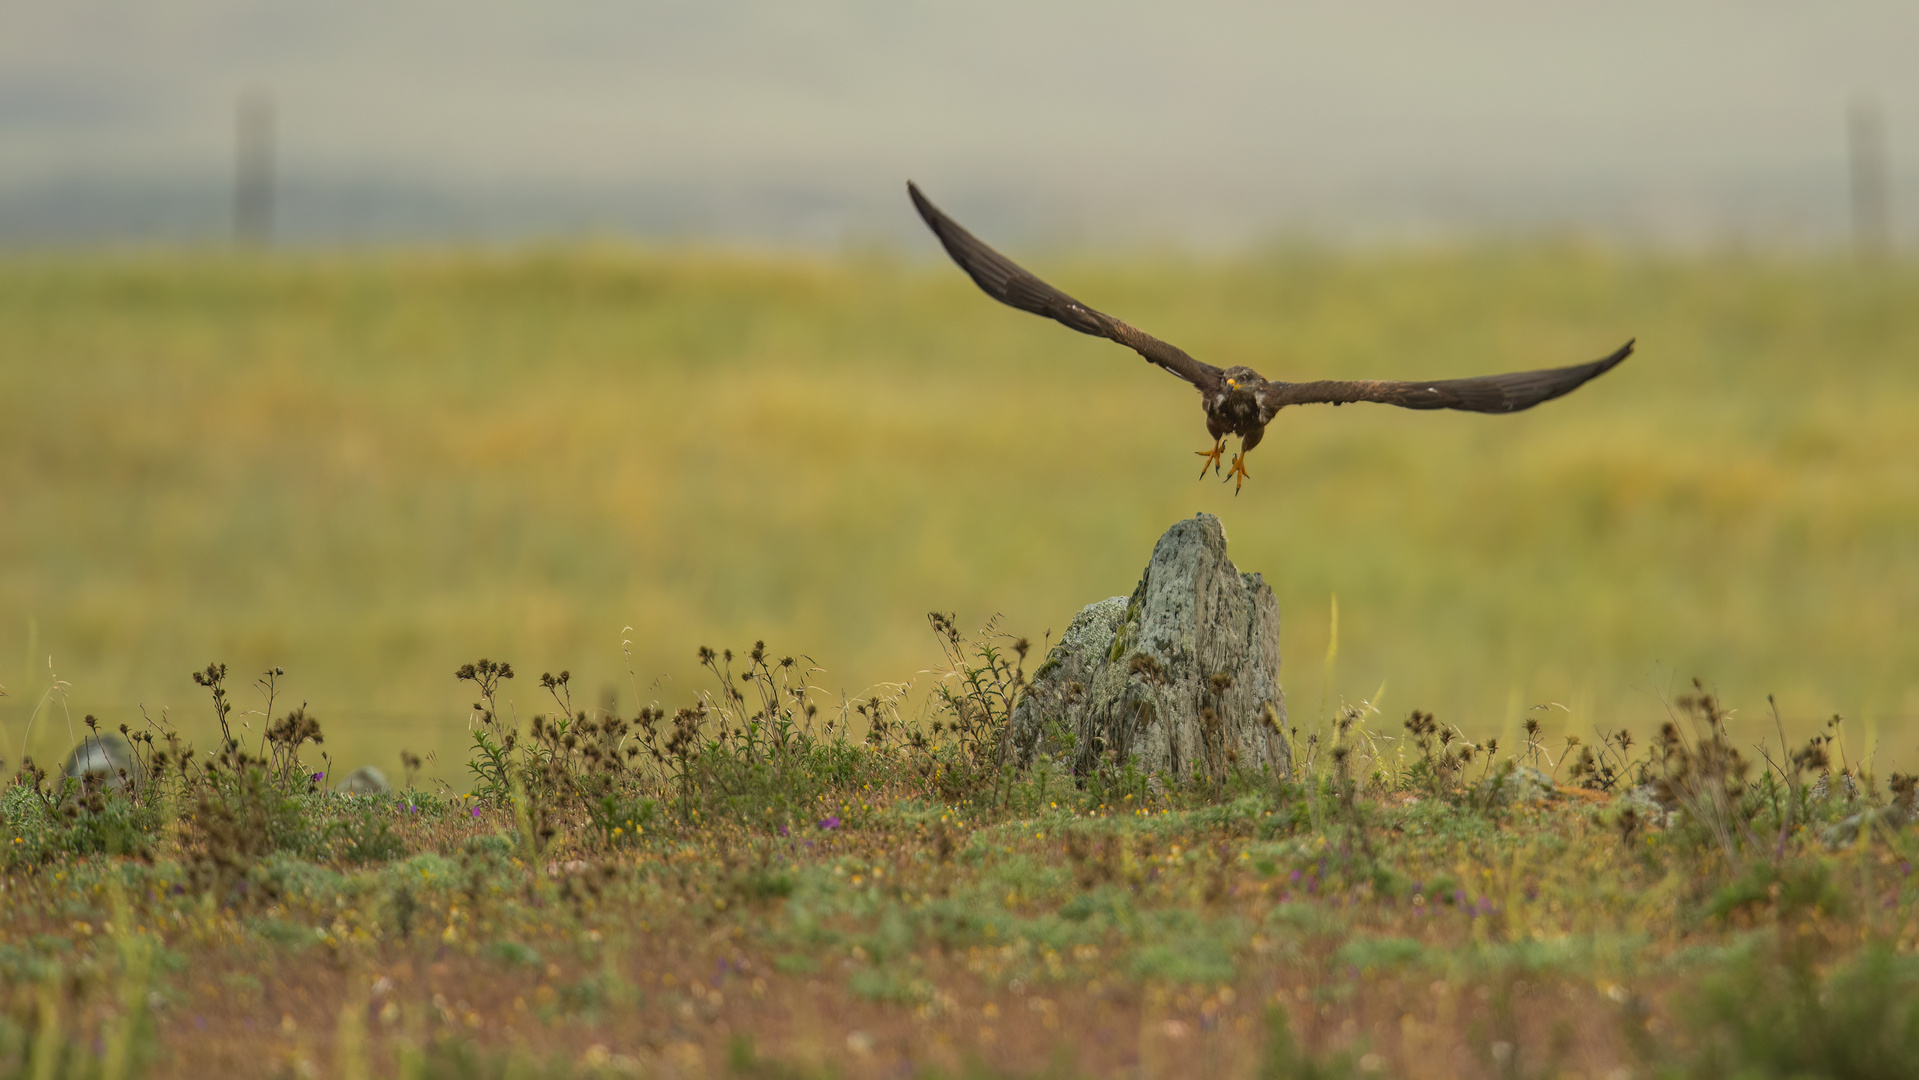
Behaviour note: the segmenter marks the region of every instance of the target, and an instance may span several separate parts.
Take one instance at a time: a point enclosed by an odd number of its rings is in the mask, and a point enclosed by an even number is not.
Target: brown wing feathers
[[[1048,285],[990,247],[945,215],[926,198],[913,183],[908,182],[909,194],[917,209],[954,261],[989,295],[1001,302],[1028,312],[1050,318],[1086,334],[1111,338],[1109,319]]]
[[[1138,351],[1142,356],[1206,391],[1217,385],[1221,370],[1196,360],[1177,348],[1127,324],[1087,306],[1037,278],[971,234],[939,210],[909,181],[909,194],[918,211],[951,257],[988,295],[1010,306],[1049,318],[1083,333],[1106,338]]]
[[[1449,409],[1495,413],[1518,411],[1565,394],[1614,367],[1632,353],[1635,343],[1630,341],[1610,355],[1597,361],[1560,368],[1472,378],[1421,382],[1328,380],[1294,384],[1272,383],[1262,397],[1262,404],[1275,409],[1288,405],[1317,403],[1378,402],[1414,409]]]

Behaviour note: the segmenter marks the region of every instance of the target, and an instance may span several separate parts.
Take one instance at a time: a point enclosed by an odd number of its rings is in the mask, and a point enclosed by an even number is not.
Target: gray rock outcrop
[[[1040,753],[1066,762],[1077,775],[1134,758],[1141,770],[1188,778],[1270,765],[1285,773],[1291,764],[1283,698],[1279,682],[1278,613],[1273,592],[1258,573],[1241,573],[1227,557],[1227,539],[1217,517],[1203,514],[1174,524],[1160,539],[1132,596],[1118,596],[1087,606],[1075,618],[1034,675],[1030,690],[1014,711],[1010,730],[1017,762],[1029,766]]]
[[[1620,794],[1613,802],[1618,810],[1632,809],[1641,820],[1661,828],[1670,827],[1675,820],[1679,805],[1669,791],[1662,789],[1661,784],[1655,782],[1642,785]]]
[[[1822,842],[1829,848],[1836,849],[1856,843],[1862,832],[1877,832],[1888,835],[1901,831],[1914,821],[1912,812],[1904,805],[1895,804],[1860,812],[1822,829],[1820,834]]]
[[[137,787],[145,777],[139,761],[128,741],[116,733],[88,735],[70,754],[63,765],[63,776],[83,780],[91,776],[106,788],[116,790],[131,784]]]
[[[1477,785],[1476,792],[1480,805],[1493,806],[1536,805],[1548,802],[1557,795],[1557,789],[1551,775],[1533,766],[1517,766],[1497,770]]]
[[[1888,805],[1863,810],[1821,830],[1821,839],[1830,848],[1836,849],[1859,842],[1862,833],[1877,833],[1884,837],[1900,832],[1919,819],[1919,787],[1901,783],[1898,774],[1894,774],[1894,798]],[[1850,775],[1842,773],[1848,780]]]
[[[356,769],[340,782],[336,789],[339,793],[358,795],[390,794],[392,789],[384,772],[375,766],[368,764]]]

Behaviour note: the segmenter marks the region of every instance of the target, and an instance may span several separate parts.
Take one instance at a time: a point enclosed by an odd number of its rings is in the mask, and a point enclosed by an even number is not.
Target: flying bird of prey
[[[908,192],[917,210],[950,255],[987,294],[1007,305],[1052,319],[1078,331],[1122,344],[1195,386],[1201,395],[1213,448],[1195,453],[1204,458],[1200,476],[1210,467],[1218,475],[1228,433],[1240,437],[1240,447],[1225,478],[1234,480],[1236,494],[1247,477],[1244,458],[1260,441],[1268,424],[1284,406],[1317,403],[1379,402],[1412,409],[1449,409],[1493,413],[1516,412],[1565,394],[1611,369],[1633,352],[1633,340],[1598,361],[1559,368],[1471,378],[1429,381],[1324,380],[1298,383],[1270,381],[1244,365],[1223,369],[1198,361],[1180,349],[1118,319],[1088,307],[1037,278],[971,234],[939,210],[909,181]]]

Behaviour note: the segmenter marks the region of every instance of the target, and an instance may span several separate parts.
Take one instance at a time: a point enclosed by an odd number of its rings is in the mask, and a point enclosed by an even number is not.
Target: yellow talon
[[[1230,480],[1237,478],[1235,488],[1235,496],[1239,493],[1244,481],[1249,475],[1244,466],[1244,452],[1236,454],[1227,473],[1226,478]]]
[[[1224,450],[1223,437],[1216,440],[1216,445],[1209,451],[1199,451],[1194,453],[1206,459],[1202,464],[1200,478],[1204,477],[1209,466],[1217,473],[1219,469]]]

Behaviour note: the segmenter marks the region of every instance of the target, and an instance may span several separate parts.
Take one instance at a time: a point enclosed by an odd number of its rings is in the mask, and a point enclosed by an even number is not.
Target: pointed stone
[[[1225,532],[1214,515],[1202,514],[1175,524],[1161,537],[1134,593],[1088,605],[1075,618],[1035,674],[1030,689],[1014,712],[1010,731],[1017,762],[1028,766],[1038,753],[1067,759],[1076,774],[1091,772],[1102,761],[1120,766],[1133,756],[1141,770],[1183,778],[1216,777],[1233,768],[1255,769],[1271,764],[1284,773],[1291,765],[1279,671],[1278,616],[1274,594],[1258,573],[1241,573],[1227,557]]]

